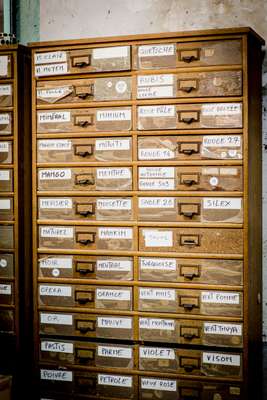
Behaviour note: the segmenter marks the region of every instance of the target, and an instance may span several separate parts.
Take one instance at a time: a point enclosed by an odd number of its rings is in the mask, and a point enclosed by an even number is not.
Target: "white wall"
[[[267,0],[261,0],[40,0],[40,40],[50,40],[71,39],[88,37],[113,36],[131,34],[155,33],[160,32],[228,27],[243,26],[249,26],[255,29],[267,42]],[[263,260],[264,293],[263,300],[264,322],[264,340],[267,340],[267,202],[267,56],[264,63],[263,82],[263,135],[266,151],[263,145],[263,197],[264,213],[263,217],[264,227],[263,247],[264,251]]]

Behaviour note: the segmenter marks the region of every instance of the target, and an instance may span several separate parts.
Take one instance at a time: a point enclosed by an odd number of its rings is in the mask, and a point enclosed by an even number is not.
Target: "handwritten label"
[[[72,227],[65,227],[47,226],[43,226],[45,227],[41,227],[40,232],[41,237],[52,238],[73,238],[74,236],[74,228]]]
[[[69,371],[61,370],[55,370],[41,369],[40,372],[40,376],[41,380],[46,380],[61,381],[72,382],[73,380],[73,372]]]
[[[3,210],[10,210],[11,208],[11,200],[9,199],[0,199],[0,209]]]
[[[131,179],[131,170],[128,168],[97,168],[97,179]]]
[[[115,289],[97,288],[96,291],[96,298],[99,300],[126,301],[130,301],[131,299],[131,294],[130,290]]]
[[[132,261],[128,260],[97,260],[97,270],[100,271],[117,271],[130,272],[132,269]]]
[[[131,348],[121,347],[113,346],[115,347],[107,346],[102,346],[98,345],[97,350],[97,352],[98,356],[105,357],[120,358],[127,359],[131,359],[132,357],[132,350]]]
[[[0,85],[0,96],[11,96],[12,92],[12,86],[10,85]]]
[[[156,57],[169,56],[173,56],[175,53],[175,44],[155,44],[153,45],[147,45],[139,46],[138,49],[138,56],[141,57],[153,57],[158,56]]]
[[[10,284],[0,284],[0,294],[7,295],[11,295],[12,291],[12,288]]]
[[[8,125],[10,122],[10,115],[7,113],[0,113],[0,124],[3,125]]]
[[[132,387],[132,377],[128,376],[114,375],[98,374],[98,384],[101,385],[115,386],[122,387]]]
[[[70,86],[66,86],[64,87],[57,87],[46,89],[37,89],[37,98],[42,99],[58,99],[64,97],[72,92],[72,87]]]
[[[100,110],[96,112],[96,117],[97,121],[101,122],[108,121],[127,121],[131,120],[131,110],[129,109],[110,109],[108,110]]]
[[[35,66],[35,76],[46,76],[59,75],[68,73],[68,65],[65,61],[64,63],[52,64],[45,65],[41,65]]]
[[[65,325],[73,325],[73,316],[68,314],[61,314],[45,313],[41,313],[40,316],[40,322],[43,324]]]
[[[102,228],[98,228],[98,233],[99,239],[126,239],[128,240],[133,238],[133,232],[132,228],[112,228],[100,227]]]
[[[72,287],[70,286],[66,286],[54,285],[56,286],[48,285],[41,285],[40,284],[39,289],[40,296],[54,296],[71,297],[72,295]]]
[[[138,109],[138,114],[139,118],[152,117],[175,117],[175,106],[173,105],[160,105],[158,106],[139,106]]]
[[[211,135],[207,136],[204,136],[202,142],[203,147],[240,147],[241,145],[241,136],[235,135]]]
[[[48,151],[52,150],[61,151],[71,150],[72,146],[72,144],[71,140],[59,139],[57,140],[39,140],[38,143],[38,149],[42,151]]]
[[[118,318],[112,317],[97,317],[97,326],[100,328],[106,328],[111,329],[109,328],[116,329],[132,329],[132,320],[131,318],[127,318],[119,317]]]
[[[240,365],[241,358],[240,355],[230,354],[213,353],[203,352],[202,359],[202,363],[208,364],[219,365],[237,366],[241,366]]]
[[[72,172],[71,169],[41,169],[43,170],[39,170],[39,179],[42,180],[70,180],[72,176]]]
[[[94,60],[101,59],[120,58],[124,58],[128,57],[128,54],[130,54],[130,46],[115,46],[117,47],[113,47],[99,48],[93,49],[92,55]]]
[[[174,178],[175,174],[175,168],[173,167],[139,167],[139,177],[142,178]]]
[[[100,210],[131,210],[132,208],[132,201],[131,199],[119,198],[99,198],[101,199],[97,199],[97,209]]]
[[[176,259],[168,258],[140,258],[140,266],[142,270],[147,269],[157,270],[176,271],[177,265]]]
[[[8,152],[9,150],[9,142],[0,142],[0,151],[1,153]]]
[[[0,56],[0,76],[7,76],[8,74],[8,56]]]
[[[0,181],[9,181],[10,179],[10,170],[4,170],[0,171]]]
[[[141,378],[141,388],[144,389],[152,390],[167,391],[172,391],[176,392],[177,390],[177,384],[176,380],[163,379],[149,378]]]
[[[39,203],[40,210],[41,209],[72,209],[72,199],[66,198],[40,198]]]
[[[55,63],[62,62],[66,62],[67,60],[67,53],[64,51],[53,51],[55,52],[51,52],[37,53],[35,54],[34,59],[36,65],[42,64]]]
[[[139,208],[169,208],[167,209],[171,208],[171,209],[175,207],[175,198],[171,197],[141,197],[139,198],[138,199],[138,204]]]
[[[201,110],[202,115],[205,116],[221,116],[236,115],[241,113],[242,111],[242,105],[239,103],[217,103],[215,104],[203,104]]]
[[[205,292],[201,292],[201,299],[202,303],[206,303],[227,304],[236,304],[236,305],[240,304],[240,295],[239,293],[231,292],[213,292],[207,291]]]
[[[232,210],[240,210],[242,205],[242,199],[240,198],[203,198],[203,209],[213,209]]]
[[[73,261],[72,257],[49,257],[47,258],[43,258],[39,260],[39,264],[41,268],[48,268],[55,269],[53,268],[60,269],[66,269],[64,268],[71,269]]]
[[[60,353],[73,354],[73,349],[74,347],[72,343],[61,342],[53,341],[41,341],[41,350],[47,352],[53,352]]]
[[[204,325],[204,333],[208,335],[226,335],[233,336],[231,335],[240,336],[242,335],[242,325],[240,324],[221,323],[211,322],[205,322]]]
[[[173,231],[167,231],[159,230],[153,229],[155,230],[149,229],[143,229],[142,233],[144,237],[145,245],[147,247],[172,247],[173,245]]]
[[[138,153],[138,158],[141,160],[152,160],[163,159],[161,160],[167,159],[171,159],[175,158],[175,152],[172,150],[165,148],[139,148]]]
[[[139,350],[139,354],[140,358],[159,359],[165,359],[174,360],[175,358],[175,351],[172,349],[167,348],[147,347],[140,347]]]
[[[174,190],[175,186],[175,180],[173,179],[139,179],[138,186],[139,184],[139,190]]]
[[[175,295],[175,289],[161,288],[139,288],[139,298],[145,300],[166,300],[175,301],[176,296]]]
[[[38,123],[61,123],[70,122],[71,120],[71,115],[70,111],[53,111],[49,112],[38,112]]]
[[[95,142],[95,147],[97,151],[101,151],[128,150],[130,149],[130,139],[96,139]]]
[[[148,86],[158,86],[173,85],[174,81],[174,75],[172,74],[154,74],[152,75],[141,75],[137,76],[137,85],[141,87]]]
[[[139,99],[152,98],[170,98],[174,97],[174,90],[173,86],[146,86],[142,87],[138,87],[137,90],[137,98]]]
[[[139,321],[139,327],[140,329],[157,330],[163,330],[174,331],[175,329],[175,321],[171,319],[167,319],[149,318],[140,318]]]

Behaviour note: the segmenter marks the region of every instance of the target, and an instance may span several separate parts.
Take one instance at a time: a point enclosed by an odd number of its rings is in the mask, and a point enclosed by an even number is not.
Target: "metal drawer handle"
[[[77,232],[76,235],[76,242],[81,244],[83,245],[87,245],[95,242],[95,237],[96,233],[95,232],[91,232],[84,234],[86,233],[81,232]]]
[[[78,320],[76,323],[76,329],[82,333],[84,333],[84,334],[90,331],[95,331],[95,321],[93,320],[83,321],[85,320]]]
[[[195,307],[196,307],[196,305],[192,303],[184,303],[183,306],[184,309],[191,310]]]
[[[184,184],[188,186],[190,186],[194,184],[197,184],[197,181],[194,179],[184,179],[183,181],[183,185]]]
[[[94,185],[95,183],[95,181],[93,177],[91,178],[87,178],[77,179],[77,184],[80,185]]]
[[[198,120],[198,119],[194,117],[185,117],[181,118],[181,121],[187,124],[191,124],[191,123],[199,121]]]
[[[189,93],[193,90],[195,90],[197,89],[193,86],[183,86],[179,89],[184,92]]]

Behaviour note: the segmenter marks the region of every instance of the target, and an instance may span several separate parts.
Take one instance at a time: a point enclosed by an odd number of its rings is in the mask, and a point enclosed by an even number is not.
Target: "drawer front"
[[[12,134],[13,122],[12,112],[0,112],[0,137],[3,136],[11,135]]]
[[[50,191],[53,190],[63,191],[70,190],[92,191],[97,190],[101,191],[108,190],[114,191],[123,190],[132,190],[132,168],[126,167],[102,167],[96,168],[90,167],[88,168],[66,168],[58,169],[60,168],[38,169],[38,190]]]
[[[130,100],[132,97],[132,84],[131,77],[123,77],[94,78],[90,79],[83,79],[68,81],[70,80],[61,80],[53,81],[37,82],[37,92],[36,94],[37,104],[41,105],[52,104],[85,103],[99,101]],[[0,94],[1,92],[1,85],[0,87]]]
[[[144,281],[155,281],[199,284],[203,284],[207,285],[211,284],[218,285],[243,285],[243,262],[240,260],[200,259],[189,258],[191,259],[174,258],[152,257],[139,257],[138,266],[139,264],[139,280]]]
[[[115,137],[113,138],[97,138],[75,139],[48,139],[38,140],[37,158],[39,163],[55,163],[62,162],[66,163],[71,162],[95,162],[93,161],[102,162],[107,162],[105,161],[115,162],[132,161],[132,140],[128,137],[125,138],[121,137]]]
[[[124,108],[114,107],[107,109],[77,109],[42,111],[37,111],[37,133],[77,133],[101,131],[130,131],[132,126],[131,117],[131,107]],[[0,135],[1,133],[1,125],[0,127]],[[1,114],[0,116],[0,122],[1,120]]]
[[[140,75],[137,76],[137,99],[175,98],[209,97],[232,96],[242,96],[242,71],[218,71],[216,72],[203,72],[170,74]]]
[[[15,321],[14,312],[11,310],[0,310],[0,333],[4,333],[14,334],[15,332]]]
[[[12,226],[4,225],[0,225],[0,249],[10,249],[14,248],[14,227]]]
[[[64,278],[70,278],[104,280],[133,280],[133,261],[132,257],[92,256],[85,256],[79,255],[75,256],[53,255],[48,255],[42,254],[39,259],[38,265],[39,265],[39,277]],[[0,259],[0,266],[1,264],[1,257]],[[1,274],[1,267],[0,272]]]
[[[139,311],[162,312],[172,312],[190,315],[200,315],[240,317],[243,315],[243,297],[241,292],[207,291],[193,289],[188,292],[188,290],[168,288],[162,288],[142,287],[137,289],[138,295],[138,307]]]
[[[0,58],[1,69],[0,76],[1,79],[7,78],[11,78],[13,75],[13,59],[12,54],[4,54],[6,55],[1,55]]]
[[[220,228],[216,229],[208,228],[151,228],[139,228],[139,251],[158,252],[198,253],[217,254],[237,254],[242,255],[243,251],[243,233],[242,229],[224,229]]]
[[[82,314],[76,313],[67,313],[49,312],[40,312],[39,318],[40,334],[47,335],[52,335],[71,336],[79,338],[103,338],[108,339],[131,340],[134,338],[133,327],[133,317],[128,316],[110,315]]]
[[[208,197],[203,198],[197,197],[138,197],[138,219],[141,221],[166,221],[189,222],[198,222],[215,223],[219,222],[226,223],[243,223],[243,202],[242,198]]]
[[[231,166],[227,167],[212,166],[202,167],[193,166],[185,167],[169,167],[158,166],[154,167],[138,167],[138,182],[139,190],[148,191],[150,190],[155,191],[171,191],[173,190],[184,191],[242,191],[243,185],[242,167]]]
[[[0,191],[3,192],[12,192],[13,190],[13,170],[11,169],[1,169],[0,172]]]
[[[14,276],[14,258],[13,254],[0,254],[0,277],[9,278],[13,278]]]
[[[0,219],[4,221],[10,221],[14,219],[14,210],[13,197],[9,197],[5,198],[4,197],[0,197]]]
[[[138,106],[138,130],[150,130],[173,129],[211,129],[242,128],[242,103],[213,103],[209,104],[182,104],[176,105]]]
[[[133,250],[134,248],[133,228],[129,227],[106,227],[62,226],[39,226],[39,247],[49,249],[60,249],[58,248],[69,250],[69,249],[88,250],[115,250],[126,251]]]
[[[6,282],[0,281],[0,304],[11,305],[15,304],[14,303],[14,286],[13,282]]]
[[[96,221],[117,220],[126,221],[133,220],[133,203],[132,198],[112,197],[44,197],[39,197],[38,202],[38,218],[41,219],[84,220]],[[0,207],[1,205],[1,199],[0,201]]]
[[[132,369],[135,368],[134,357],[135,350],[134,346],[128,345],[119,345],[103,343],[96,343],[72,341],[50,340],[48,337],[40,340],[40,359],[41,363],[58,363],[61,365],[67,364],[80,365],[89,367],[112,368]]]
[[[13,89],[12,84],[0,84],[0,107],[11,107],[13,104]]]
[[[39,301],[40,305],[49,306],[57,306],[72,307],[76,306],[80,308],[111,309],[122,310],[132,310],[132,287],[126,287],[106,286],[70,285],[39,284]]]
[[[131,50],[130,46],[120,46],[112,47],[98,48],[86,48],[77,50],[42,52],[37,52],[34,57],[35,65],[35,77],[69,74],[78,74],[94,72],[123,71],[131,69]]]
[[[170,160],[175,161],[213,159],[241,160],[243,158],[242,145],[242,135],[208,135],[204,136],[198,135],[189,135],[187,136],[147,136],[138,138],[138,159],[143,161],[156,160],[166,161]]]
[[[11,164],[13,161],[13,146],[11,141],[0,141],[0,164]]]

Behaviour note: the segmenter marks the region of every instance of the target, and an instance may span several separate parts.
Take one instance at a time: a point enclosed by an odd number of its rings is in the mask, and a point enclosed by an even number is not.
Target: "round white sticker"
[[[237,151],[233,149],[229,149],[231,150],[228,150],[228,153],[230,157],[235,157],[237,155]]]
[[[0,267],[5,268],[7,265],[7,260],[3,259],[0,259]]]
[[[216,186],[218,183],[218,178],[216,177],[211,177],[209,181],[212,186]]]
[[[110,80],[107,84],[108,88],[111,88],[112,86],[112,82]]]
[[[127,85],[125,81],[118,81],[116,84],[115,88],[116,88],[117,93],[121,93],[119,94],[125,93],[125,92],[127,89]]]
[[[52,271],[52,275],[55,277],[58,277],[60,274],[60,270],[56,268],[55,267]]]

